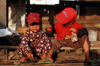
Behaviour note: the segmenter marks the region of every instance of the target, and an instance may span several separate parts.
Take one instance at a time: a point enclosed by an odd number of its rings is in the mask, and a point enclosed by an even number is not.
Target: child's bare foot
[[[24,62],[27,62],[26,57],[22,57],[21,59],[14,62],[15,65],[18,65]]]

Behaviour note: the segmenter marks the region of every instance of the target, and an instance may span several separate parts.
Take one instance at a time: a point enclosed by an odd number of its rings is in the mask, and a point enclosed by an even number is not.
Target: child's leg
[[[47,60],[48,58],[52,63],[53,61],[52,57],[53,53],[54,53],[59,49],[61,49],[59,48],[63,45],[58,42],[57,41],[56,39],[52,39],[51,41],[52,45],[52,47],[49,52],[47,56]]]
[[[55,39],[51,39],[52,47],[49,51],[49,52],[46,58],[51,62],[53,62],[52,56],[54,52],[55,53],[58,49],[62,48],[60,47],[64,45],[58,42],[60,40]],[[38,62],[45,62],[47,60],[43,59],[45,60],[41,60]],[[66,42],[65,43],[66,45]]]
[[[89,39],[86,37],[83,45],[84,53],[85,51],[86,58],[88,62],[92,60],[90,57],[90,47],[87,40]]]
[[[96,65],[94,64],[99,65],[98,63],[90,58],[90,48],[87,37],[86,36],[83,46],[83,48],[86,56],[87,62],[89,62],[92,64],[94,65]],[[91,62],[89,61],[93,61],[94,62]]]
[[[51,62],[53,62],[52,56],[53,54],[53,50],[51,48],[47,56],[47,59]]]
[[[52,39],[51,41],[52,45],[52,47],[49,52],[47,56],[47,60],[48,59],[51,61],[49,62],[53,62],[52,56],[54,52],[55,53],[59,48],[60,50],[61,45],[62,46],[59,42],[58,43],[56,39]]]
[[[53,39],[51,40],[52,46],[52,48],[50,49],[48,54],[46,58],[51,62],[53,62],[52,56],[54,52],[55,53],[57,50],[58,49],[62,46],[55,40],[57,39]],[[41,60],[38,62],[45,62],[47,60],[43,59],[45,60]],[[43,55],[44,57],[44,54]]]

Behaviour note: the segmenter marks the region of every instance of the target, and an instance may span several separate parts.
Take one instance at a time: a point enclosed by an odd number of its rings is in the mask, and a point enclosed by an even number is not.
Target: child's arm
[[[78,37],[83,37],[81,36],[87,35],[88,37],[88,33],[87,29],[80,25],[79,23],[75,22],[74,25],[73,25],[76,30],[75,34],[76,32]]]
[[[78,38],[79,37],[83,37],[81,36],[87,35],[88,37],[88,32],[86,28],[77,29],[73,28],[71,28],[70,31],[73,32],[77,33]]]
[[[20,49],[19,52],[19,56],[22,57],[23,57],[23,53],[27,55],[30,51],[31,54],[32,51],[29,45],[28,46],[29,38],[29,30],[25,31],[27,32],[22,36],[21,44],[20,42],[19,49]]]

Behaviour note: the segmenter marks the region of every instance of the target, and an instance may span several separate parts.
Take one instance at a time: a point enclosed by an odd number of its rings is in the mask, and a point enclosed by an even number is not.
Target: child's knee
[[[81,37],[84,41],[85,40],[89,41],[89,39],[87,35],[85,35]]]

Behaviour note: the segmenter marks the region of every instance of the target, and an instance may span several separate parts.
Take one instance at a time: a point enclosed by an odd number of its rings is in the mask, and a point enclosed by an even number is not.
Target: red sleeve
[[[78,29],[84,28],[83,27],[83,26],[76,22],[72,25],[73,26],[71,27],[76,29],[76,35],[78,33]]]
[[[62,40],[63,40],[67,31],[58,21],[55,25],[56,35],[57,33],[57,39]]]

